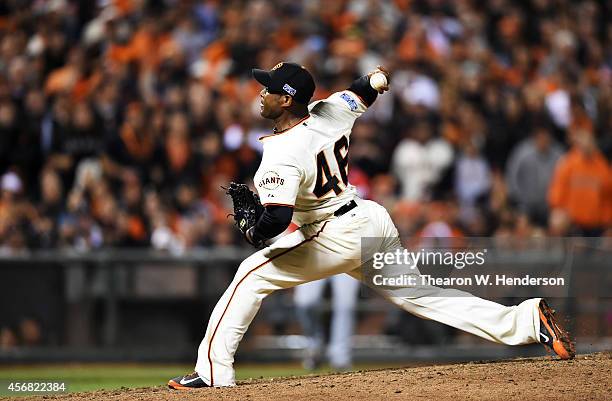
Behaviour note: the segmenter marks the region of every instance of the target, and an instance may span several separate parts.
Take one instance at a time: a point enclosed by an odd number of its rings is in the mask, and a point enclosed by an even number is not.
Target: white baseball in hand
[[[380,92],[381,90],[386,89],[388,83],[387,80],[386,75],[381,72],[376,72],[370,76],[370,84],[372,88]]]

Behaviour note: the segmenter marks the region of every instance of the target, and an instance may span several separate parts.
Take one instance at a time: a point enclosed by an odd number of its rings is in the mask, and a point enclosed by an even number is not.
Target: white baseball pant
[[[205,335],[199,347],[195,370],[206,383],[212,386],[235,386],[233,362],[239,343],[266,296],[276,290],[287,288],[340,273],[347,273],[361,281],[361,237],[378,237],[373,249],[366,252],[383,252],[396,249],[400,246],[398,233],[387,211],[375,202],[357,199],[358,206],[341,216],[304,226],[267,247],[253,254],[242,262],[234,278],[212,312]],[[385,289],[377,289],[380,293],[396,305],[417,316],[446,324],[492,341],[509,345],[536,343],[539,330],[538,298],[527,300],[516,306],[505,306],[452,289],[445,289],[434,287],[416,287],[414,296],[395,296]]]

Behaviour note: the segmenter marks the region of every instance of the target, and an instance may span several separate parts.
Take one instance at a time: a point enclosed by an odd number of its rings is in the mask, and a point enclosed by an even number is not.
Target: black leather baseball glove
[[[264,209],[257,194],[251,191],[247,185],[231,182],[228,188],[224,188],[226,192],[232,199],[234,212],[233,215],[236,225],[241,232],[246,236],[248,230],[256,224]]]

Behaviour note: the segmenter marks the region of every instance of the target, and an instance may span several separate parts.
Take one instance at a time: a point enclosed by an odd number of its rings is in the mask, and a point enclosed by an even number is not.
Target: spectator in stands
[[[115,179],[119,180],[131,170],[136,171],[147,184],[151,180],[161,184],[161,177],[155,176],[155,161],[161,159],[161,146],[156,137],[147,111],[141,103],[133,102],[128,105],[123,123],[119,128],[118,135],[108,138],[103,162],[105,173]]]
[[[477,201],[488,194],[491,184],[491,176],[489,166],[485,159],[479,152],[473,141],[469,141],[463,146],[463,151],[457,159],[455,167],[455,189],[461,210],[462,218],[466,221],[470,221],[475,218],[475,208]]]
[[[58,232],[58,220],[64,209],[64,194],[60,177],[55,171],[49,168],[44,170],[41,174],[40,181],[40,187],[41,199],[37,207],[36,216],[32,223],[35,234],[35,246],[42,248],[51,248],[55,246],[57,242]]]
[[[212,220],[208,208],[199,195],[198,188],[195,182],[183,181],[177,188],[175,192],[174,206],[177,216],[176,215],[179,235],[186,249],[190,249],[207,242]]]
[[[19,134],[10,152],[10,159],[24,179],[26,193],[37,196],[39,189],[37,183],[40,171],[45,161],[45,150],[48,145],[44,133],[43,129],[47,121],[46,113],[47,101],[42,90],[38,89],[32,89],[27,91],[24,98],[24,103],[21,114]]]
[[[444,169],[450,165],[453,159],[453,149],[444,139],[434,137],[431,125],[425,121],[421,121],[406,131],[406,137],[399,144],[394,152],[392,159],[392,171],[400,183],[402,197],[407,200],[427,200],[429,192],[432,186],[437,183]]]
[[[18,140],[17,111],[12,101],[7,100],[0,100],[0,173],[4,173],[13,160],[12,153]]]
[[[86,251],[101,247],[104,242],[103,232],[99,226],[95,222],[88,209],[88,204],[85,192],[75,188],[68,196],[66,210],[60,217],[58,222],[59,232],[58,246],[68,248],[73,248],[79,251]]]
[[[571,137],[573,144],[572,148],[561,158],[557,164],[548,194],[548,198],[551,209],[559,209],[566,213],[573,224],[577,226],[581,234],[587,236],[598,236],[612,224],[612,170],[608,162],[599,150],[592,133],[582,129],[573,130]]]
[[[563,153],[563,148],[552,137],[548,129],[542,126],[535,128],[531,137],[519,143],[511,153],[506,171],[506,180],[508,184],[509,195],[517,204],[520,210],[528,215],[532,221],[541,226],[546,226],[548,218],[548,211],[546,199],[549,186],[557,161]]]

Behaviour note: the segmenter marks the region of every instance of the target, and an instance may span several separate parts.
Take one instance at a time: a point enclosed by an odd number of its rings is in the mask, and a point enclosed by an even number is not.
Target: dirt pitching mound
[[[549,358],[521,359],[492,362],[474,362],[462,364],[409,368],[363,371],[341,374],[241,381],[235,388],[210,388],[188,391],[172,391],[162,386],[150,388],[128,389],[82,393],[43,397],[46,400],[79,401],[83,400],[94,401],[176,400],[221,401],[319,400],[323,401],[392,400],[427,400],[448,401],[471,400],[540,400],[544,401],[563,400],[612,400],[612,389],[610,381],[612,374],[612,352],[577,356],[573,361],[562,361]],[[19,400],[41,401],[42,397],[19,398]]]

